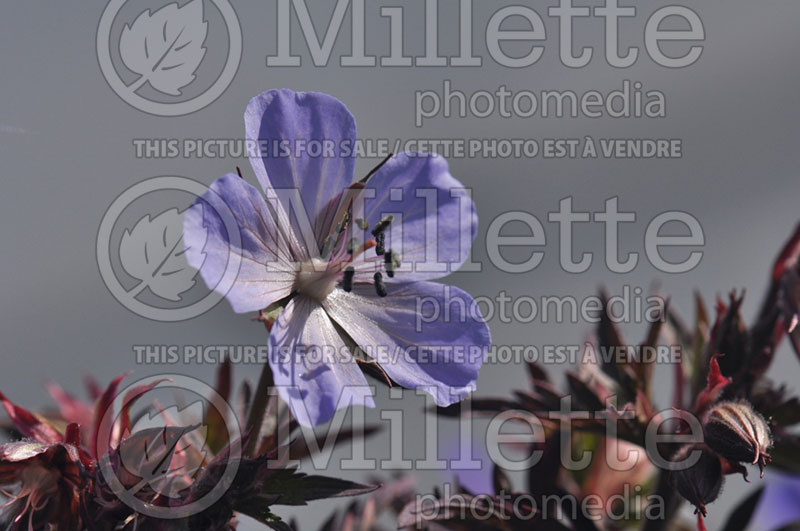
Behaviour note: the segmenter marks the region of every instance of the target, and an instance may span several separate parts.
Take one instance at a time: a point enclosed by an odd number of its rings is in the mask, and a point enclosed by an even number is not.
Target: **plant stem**
[[[253,454],[258,447],[259,437],[270,395],[270,390],[274,385],[274,380],[270,365],[266,361],[261,372],[251,405],[248,416],[245,432],[247,439],[246,445],[244,451],[245,455],[250,455],[255,457]]]

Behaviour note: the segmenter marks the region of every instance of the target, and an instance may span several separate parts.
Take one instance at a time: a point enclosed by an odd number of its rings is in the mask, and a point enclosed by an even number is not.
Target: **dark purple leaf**
[[[742,531],[747,528],[755,510],[764,492],[764,487],[760,487],[739,504],[730,515],[723,529],[727,531]]]
[[[365,485],[347,480],[323,476],[307,475],[292,469],[273,470],[266,478],[259,497],[269,505],[273,504],[284,505],[305,505],[308,501],[361,495],[377,490],[381,485]]]

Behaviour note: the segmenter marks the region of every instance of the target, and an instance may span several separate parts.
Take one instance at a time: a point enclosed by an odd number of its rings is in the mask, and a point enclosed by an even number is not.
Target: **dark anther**
[[[343,288],[345,292],[351,292],[352,290],[355,271],[353,267],[351,265],[345,269],[343,276]]]
[[[364,231],[368,230],[369,226],[367,222],[364,218],[358,218],[355,220],[355,224],[359,227],[358,228]]]
[[[394,278],[394,257],[393,259],[394,253],[390,248],[384,255],[385,270],[389,278]]]
[[[389,226],[393,222],[394,216],[390,214],[384,218],[379,222],[378,222],[372,230],[372,235],[376,237],[384,232]]]
[[[383,274],[379,271],[374,274],[375,289],[379,297],[383,297],[387,296],[387,293],[385,285],[383,281]]]
[[[376,235],[376,255],[380,256],[385,254],[385,233],[382,232]]]
[[[239,166],[236,166],[236,170],[239,177],[242,178],[243,178],[243,175],[241,170]]]

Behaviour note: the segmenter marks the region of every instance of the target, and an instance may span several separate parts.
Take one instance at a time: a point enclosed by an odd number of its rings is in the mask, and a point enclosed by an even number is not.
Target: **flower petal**
[[[356,137],[355,119],[342,102],[328,95],[314,92],[298,92],[284,89],[265,92],[251,100],[245,112],[246,138],[260,146],[260,158],[251,157],[251,163],[260,183],[270,198],[273,190],[297,189],[305,211],[298,215],[306,215],[318,247],[329,233],[338,204],[338,195],[352,183],[355,165],[354,148]],[[303,234],[301,221],[291,217],[296,234]],[[287,212],[295,211],[282,198]],[[320,153],[314,150],[319,147],[325,148]]]
[[[295,277],[296,263],[307,257],[296,255],[302,252],[289,227],[279,227],[260,191],[235,174],[228,174],[214,182],[206,193],[195,201],[185,214],[183,231],[187,262],[199,271],[208,287],[224,294],[235,311],[239,313],[262,309],[290,294]],[[232,226],[239,228],[239,233],[232,238],[227,229]],[[238,274],[231,268],[239,261]]]
[[[337,289],[325,300],[325,306],[331,316],[367,354],[376,360],[391,379],[404,387],[416,389],[422,388],[431,393],[438,406],[446,406],[461,400],[475,388],[475,382],[491,341],[489,328],[470,295],[456,287],[427,282],[390,285],[388,297],[378,297],[371,285],[355,285],[351,294]]]
[[[446,160],[439,155],[404,153],[396,155],[385,164],[368,180],[360,202],[354,207],[355,217],[364,217],[371,228],[388,215],[392,215],[394,219],[386,232],[386,248],[400,254],[401,264],[394,281],[405,282],[440,278],[459,269],[468,257],[477,231],[478,220],[474,203],[461,183],[450,174]],[[355,265],[358,272],[373,273],[383,260],[374,253],[366,253]],[[369,273],[363,279],[369,282]]]
[[[289,405],[295,417],[302,425],[309,426],[325,423],[332,418],[336,410],[351,405],[374,407],[373,398],[363,374],[328,316],[320,305],[307,297],[299,296],[292,299],[276,320],[269,338],[269,360],[280,395]]]

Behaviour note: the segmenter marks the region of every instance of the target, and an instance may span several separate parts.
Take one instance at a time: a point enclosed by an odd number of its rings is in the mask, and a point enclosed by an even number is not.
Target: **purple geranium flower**
[[[773,474],[768,483],[753,516],[753,521],[758,529],[770,530],[787,529],[790,524],[800,522],[800,477],[782,474]]]
[[[233,253],[241,263],[237,278],[225,295],[235,312],[263,311],[275,319],[269,336],[269,360],[277,387],[299,421],[305,425],[327,422],[338,408],[353,404],[374,407],[371,394],[362,392],[367,384],[358,363],[375,368],[400,386],[429,391],[441,407],[457,402],[472,391],[490,342],[489,329],[471,297],[458,288],[430,282],[458,268],[467,259],[477,226],[475,207],[466,190],[449,172],[446,160],[436,155],[396,154],[362,180],[354,182],[356,128],[353,116],[341,102],[326,94],[273,90],[253,98],[244,113],[248,143],[261,148],[250,160],[264,194],[233,173],[222,177],[185,213],[184,238],[188,263],[199,270],[207,285],[217,288]],[[239,238],[228,237],[221,211],[233,216],[240,230]]]

